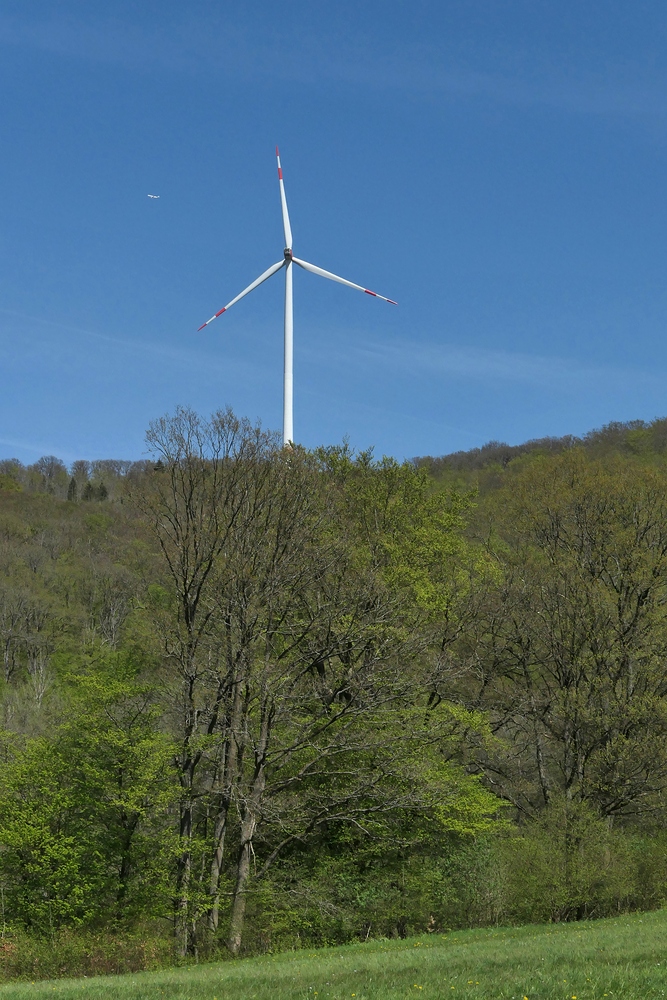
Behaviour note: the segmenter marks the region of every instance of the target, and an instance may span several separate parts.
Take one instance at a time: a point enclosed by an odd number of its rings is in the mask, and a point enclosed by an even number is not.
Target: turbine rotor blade
[[[281,203],[285,242],[285,247],[291,250],[293,241],[288,211],[282,171],[279,150],[276,145],[276,153]]]
[[[286,260],[284,259],[273,265],[264,272],[238,295],[228,303],[208,320],[198,328],[198,332],[202,330],[216,318],[220,316],[236,303],[283,267],[285,266]]]
[[[399,304],[394,300],[390,299],[366,288],[309,263],[299,259],[292,257],[293,262],[302,268],[315,274],[343,284],[347,286],[383,300],[391,304]]]

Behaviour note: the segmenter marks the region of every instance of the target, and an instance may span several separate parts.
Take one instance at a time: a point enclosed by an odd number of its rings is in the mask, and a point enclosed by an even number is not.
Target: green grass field
[[[378,942],[195,966],[125,976],[10,984],[0,987],[0,1000],[55,997],[88,1000],[250,1000],[397,1000],[407,998],[454,998],[458,1000],[576,1000],[622,1000],[637,1000],[667,995],[667,910],[601,921],[508,929],[489,929],[419,937],[404,941]]]

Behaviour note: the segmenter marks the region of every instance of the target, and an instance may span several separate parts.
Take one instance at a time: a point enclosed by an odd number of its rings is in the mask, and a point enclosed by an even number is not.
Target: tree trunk
[[[185,957],[191,952],[192,946],[189,915],[189,898],[192,868],[191,840],[192,836],[192,802],[190,798],[181,806],[180,833],[182,848],[178,861],[177,872],[177,895],[175,901],[175,932],[179,957]]]
[[[211,864],[209,890],[211,897],[211,905],[208,916],[208,927],[211,932],[217,931],[219,919],[219,906],[220,902],[219,885],[223,859],[229,809],[232,797],[232,790],[237,777],[239,754],[238,737],[240,733],[243,710],[241,683],[237,681],[234,687],[231,715],[228,728],[228,741],[223,768],[222,797],[220,808],[216,817],[214,836],[214,849]]]
[[[228,806],[228,801],[224,801],[216,817],[214,833],[214,848],[210,871],[209,891],[211,898],[211,904],[208,916],[208,927],[211,932],[217,931],[219,920],[219,912],[220,896],[219,889],[220,877],[224,852],[224,845],[226,833]]]
[[[241,847],[237,867],[237,876],[231,912],[228,945],[229,950],[233,955],[237,955],[241,946],[246,904],[246,898],[245,889],[250,869],[251,839],[246,839]],[[255,824],[253,818],[252,827],[253,834]]]
[[[250,869],[250,860],[252,848],[252,841],[256,828],[266,782],[265,763],[271,720],[271,711],[264,707],[260,736],[255,754],[255,775],[242,818],[241,829],[241,840],[237,864],[236,881],[231,910],[228,948],[233,955],[238,954],[241,944],[246,905],[246,887]]]

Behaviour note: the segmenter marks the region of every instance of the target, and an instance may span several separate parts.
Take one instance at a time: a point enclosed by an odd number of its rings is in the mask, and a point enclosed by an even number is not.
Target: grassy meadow
[[[667,989],[667,911],[661,911],[597,921],[455,932],[396,941],[374,941],[349,946],[274,955],[114,977],[7,984],[0,988],[0,1000],[22,1000],[52,997],[82,1000],[279,1000],[403,1000],[416,997],[451,998],[458,1000],[563,1000],[637,1000],[664,996]]]

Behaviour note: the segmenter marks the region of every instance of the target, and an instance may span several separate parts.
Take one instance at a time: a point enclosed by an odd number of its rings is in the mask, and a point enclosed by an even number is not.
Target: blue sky
[[[399,457],[450,452],[496,439],[514,442],[545,435],[577,434],[610,421],[667,415],[667,8],[663,3],[574,0],[470,0],[234,2],[5,0],[0,8],[0,454],[30,462],[48,452],[64,458],[141,457],[147,422],[183,403],[205,413],[229,403],[238,413],[279,429],[282,410],[282,279],[278,275],[198,335],[197,327],[281,255],[283,243],[273,146],[281,148],[296,254],[400,301],[398,309],[302,272],[295,274],[295,439],[310,447],[343,439]]]

